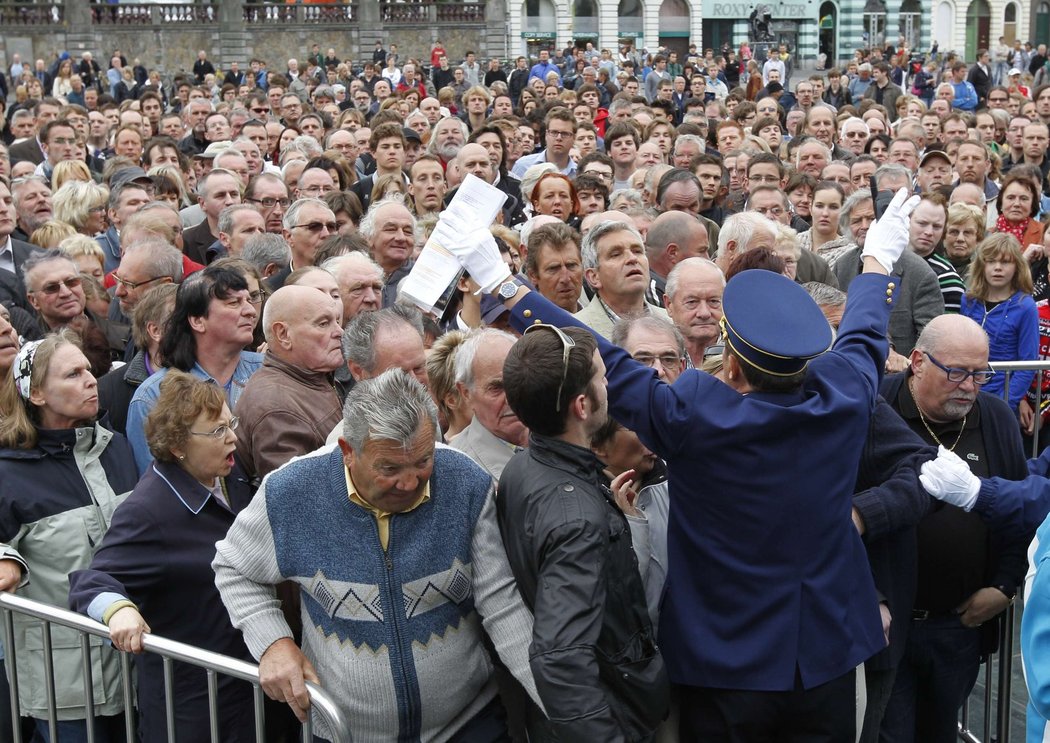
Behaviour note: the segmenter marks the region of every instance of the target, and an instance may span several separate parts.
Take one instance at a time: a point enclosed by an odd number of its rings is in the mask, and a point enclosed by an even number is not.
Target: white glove
[[[908,247],[910,216],[921,199],[917,194],[909,198],[907,189],[902,188],[896,194],[881,218],[871,225],[866,236],[862,256],[874,258],[890,273],[894,264]]]
[[[448,242],[445,246],[453,255],[481,288],[481,293],[490,293],[512,277],[507,263],[503,259],[490,232],[485,227],[463,236],[461,240]]]
[[[967,464],[956,454],[940,446],[937,458],[923,464],[921,468],[920,482],[925,490],[934,498],[970,511],[975,505],[981,485],[981,480],[971,472]]]

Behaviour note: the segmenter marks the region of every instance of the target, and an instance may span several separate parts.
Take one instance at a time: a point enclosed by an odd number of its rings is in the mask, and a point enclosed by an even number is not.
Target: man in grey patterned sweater
[[[268,476],[251,505],[241,513],[218,548],[213,565],[221,597],[259,665],[263,689],[275,700],[287,702],[301,720],[310,704],[305,679],[323,685],[341,705],[355,740],[492,741],[506,739],[506,724],[481,633],[487,633],[502,660],[534,700],[538,699],[527,656],[533,621],[516,588],[495,518],[492,479],[466,456],[446,447],[434,448],[438,413],[425,387],[399,368],[355,385],[346,402],[343,435],[338,444],[293,460]],[[274,585],[286,579],[299,583],[302,598],[303,648],[296,647],[274,594]],[[327,732],[318,718],[315,730],[323,737]]]

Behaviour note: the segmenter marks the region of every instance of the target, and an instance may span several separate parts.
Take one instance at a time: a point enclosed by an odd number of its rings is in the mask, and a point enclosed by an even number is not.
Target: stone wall
[[[245,70],[251,57],[264,58],[271,69],[284,69],[288,57],[302,58],[316,42],[323,52],[332,47],[340,58],[357,62],[370,58],[377,38],[397,45],[402,60],[412,56],[429,62],[430,47],[439,38],[453,59],[459,59],[467,49],[475,51],[481,62],[491,56],[506,57],[506,0],[487,0],[485,23],[393,24],[382,22],[377,0],[356,0],[354,21],[326,24],[244,23],[241,2],[233,0],[216,0],[214,22],[133,26],[109,26],[93,24],[87,0],[65,0],[62,22],[38,27],[7,28],[0,35],[0,65],[8,66],[12,54],[19,53],[24,60],[35,58],[53,59],[55,53],[66,50],[78,57],[82,51],[91,50],[104,68],[111,51],[119,48],[129,60],[138,59],[147,67],[161,69],[166,77],[191,68],[199,50],[205,49],[213,62],[223,66],[237,60]]]

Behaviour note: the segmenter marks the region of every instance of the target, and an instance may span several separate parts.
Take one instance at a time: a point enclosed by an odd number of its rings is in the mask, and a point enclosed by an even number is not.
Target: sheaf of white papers
[[[399,295],[410,300],[427,313],[433,312],[453,284],[459,279],[462,269],[457,259],[447,250],[447,246],[465,238],[480,227],[486,227],[493,224],[507,197],[503,192],[472,174],[467,174],[447,208],[443,211],[438,223],[423,248],[412,269],[401,285]]]

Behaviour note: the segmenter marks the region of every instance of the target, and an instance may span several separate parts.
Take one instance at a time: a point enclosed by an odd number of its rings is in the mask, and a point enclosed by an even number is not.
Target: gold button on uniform
[[[534,325],[538,325],[542,324],[542,320],[539,319],[535,319],[533,323]]]
[[[892,304],[892,298],[887,298],[886,303],[888,304]]]
[[[889,282],[891,283],[888,283],[888,289],[891,290],[895,289],[895,285],[893,282]]]
[[[526,319],[532,316],[532,314],[531,310],[526,309],[525,311],[524,309],[523,315]]]

